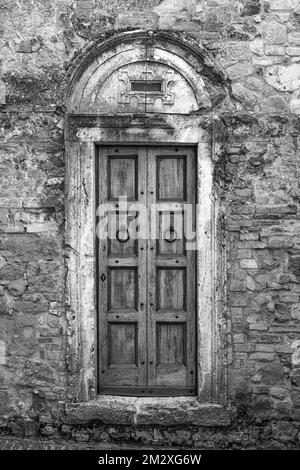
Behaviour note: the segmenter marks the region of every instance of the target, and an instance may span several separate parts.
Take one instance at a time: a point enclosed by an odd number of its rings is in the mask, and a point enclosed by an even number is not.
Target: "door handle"
[[[103,273],[100,278],[102,282],[105,282],[106,278],[106,275]]]
[[[165,231],[164,236],[164,240],[169,243],[172,243],[176,241],[178,236],[178,235],[174,227],[170,227],[169,229]]]

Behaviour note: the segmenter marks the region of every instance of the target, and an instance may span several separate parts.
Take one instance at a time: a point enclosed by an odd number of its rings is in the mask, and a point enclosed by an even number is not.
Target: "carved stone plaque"
[[[119,94],[118,101],[121,104],[130,104],[132,100],[135,100],[138,106],[145,106],[145,103],[149,105],[154,105],[156,99],[160,99],[163,105],[174,105],[175,97],[172,88],[175,83],[174,71],[170,70],[149,70],[145,69],[137,70],[135,73],[129,69],[124,69],[119,72],[119,82],[122,82],[121,90]],[[142,85],[140,91],[134,89],[133,84],[138,83]],[[151,90],[151,85],[158,84],[161,86],[156,89]]]

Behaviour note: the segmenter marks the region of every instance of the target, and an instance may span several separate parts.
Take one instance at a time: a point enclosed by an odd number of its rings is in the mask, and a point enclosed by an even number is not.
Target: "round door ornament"
[[[128,228],[124,227],[122,227],[117,231],[116,236],[117,240],[122,243],[126,243],[130,238],[130,234],[129,233]]]
[[[164,240],[168,243],[172,243],[176,241],[178,237],[176,230],[175,231],[174,227],[170,227],[172,228],[167,229],[164,234]]]

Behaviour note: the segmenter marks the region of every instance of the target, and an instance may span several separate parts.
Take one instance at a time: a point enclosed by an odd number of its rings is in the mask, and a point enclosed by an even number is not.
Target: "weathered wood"
[[[138,303],[139,329],[138,334],[138,350],[139,384],[142,385],[147,385],[147,242],[145,238],[141,237],[138,240],[138,292],[139,294]],[[145,148],[139,148],[138,171],[138,201],[145,206],[147,201],[147,152]]]
[[[169,201],[180,200],[185,200],[186,182],[186,161],[184,157],[180,156],[167,156],[165,157],[159,157],[157,160],[157,200],[165,200]]]
[[[152,231],[156,222],[156,215],[151,212],[148,216],[151,238],[148,242],[147,249],[147,280],[148,284],[147,301],[147,317],[148,351],[148,386],[153,388],[156,384],[156,361],[157,357],[156,348],[156,320],[157,302],[156,279],[156,252],[157,244],[155,239],[152,239],[156,232]],[[148,208],[156,204],[157,187],[156,160],[155,154],[152,148],[148,148],[148,164],[147,199]]]
[[[131,200],[135,200],[137,191],[136,185],[137,181],[137,160],[136,155],[129,155],[125,158],[120,158],[114,155],[108,157],[108,200],[111,201],[117,199],[121,196],[125,196]]]
[[[114,227],[113,212],[108,218],[109,241],[99,240],[99,303],[100,377],[100,392],[107,393],[125,387],[133,387],[133,393],[138,393],[136,386],[142,387],[145,393],[171,394],[180,388],[182,394],[190,394],[195,385],[195,323],[196,319],[195,286],[195,253],[185,251],[183,208],[184,203],[195,203],[195,151],[188,147],[132,147],[112,146],[99,148],[99,202],[114,202],[113,208],[117,209],[117,221],[122,214],[118,207],[118,196],[125,196],[148,207],[147,221],[153,237],[155,225],[158,221],[158,238],[140,238],[133,243],[130,238],[116,240],[113,231],[119,230],[118,223]],[[164,209],[156,214],[148,209],[153,205],[164,201]],[[124,215],[134,220],[139,215],[134,211]],[[187,176],[190,180],[187,188]]]
[[[146,333],[146,317],[145,313],[146,303],[146,278],[145,274],[146,258],[145,249],[141,249],[144,241],[132,240],[127,232],[125,238],[116,238],[118,234],[112,230],[119,231],[118,218],[123,214],[117,210],[116,225],[112,224],[119,197],[125,196],[135,202],[143,202],[145,191],[145,149],[138,147],[100,147],[98,159],[99,170],[98,174],[99,184],[99,203],[114,203],[108,218],[108,240],[99,240],[99,303],[99,386],[128,386],[145,385],[146,377],[146,362],[145,355]],[[134,218],[138,214],[130,212],[124,216]]]
[[[194,386],[196,381],[196,324],[197,318],[196,311],[197,307],[196,302],[196,249],[192,250],[186,249],[186,265],[187,263],[186,274],[187,281],[186,290],[186,310],[187,314],[186,329],[187,344],[186,351],[186,384],[189,386]],[[187,162],[187,176],[186,195],[188,204],[192,204],[196,202],[196,180],[195,176],[196,172],[196,160],[193,152]],[[194,233],[196,233],[196,211],[192,211],[191,215],[193,219],[191,223]],[[196,238],[188,241],[187,243],[196,242]],[[192,152],[190,148],[188,152]]]
[[[183,228],[183,217],[176,219],[176,215],[185,216],[182,210],[184,203],[195,203],[195,154],[193,149],[186,147],[149,147],[148,152],[148,196],[149,204],[164,202],[164,209],[158,215],[158,229],[159,237],[155,249],[152,241],[148,250],[148,300],[149,304],[148,323],[149,370],[148,381],[149,387],[163,387],[171,393],[175,388],[189,386],[194,390],[196,377],[195,370],[195,346],[196,316],[195,251],[186,252]],[[189,177],[189,185],[186,184]]]

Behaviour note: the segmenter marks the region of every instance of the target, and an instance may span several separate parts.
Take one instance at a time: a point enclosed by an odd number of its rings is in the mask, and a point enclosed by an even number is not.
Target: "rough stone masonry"
[[[82,442],[113,442],[191,446],[202,448],[299,448],[300,438],[300,248],[299,136],[300,122],[300,2],[296,0],[78,0],[0,0],[0,314],[0,432],[6,435],[62,437]],[[67,198],[64,191],[65,170],[64,141],[65,90],[69,67],[86,46],[120,32],[136,30],[164,30],[192,40],[206,49],[223,72],[229,85],[228,98],[217,111],[216,150],[219,163],[214,178],[221,181],[226,212],[226,248],[227,252],[226,305],[227,333],[226,356],[228,407],[231,413],[230,423],[221,427],[212,420],[210,426],[189,426],[174,422],[170,427],[140,423],[136,409],[137,424],[107,425],[103,419],[90,418],[90,422],[75,423],[65,418],[67,395],[67,328],[65,289],[65,258],[69,255],[64,240],[65,207]]]

